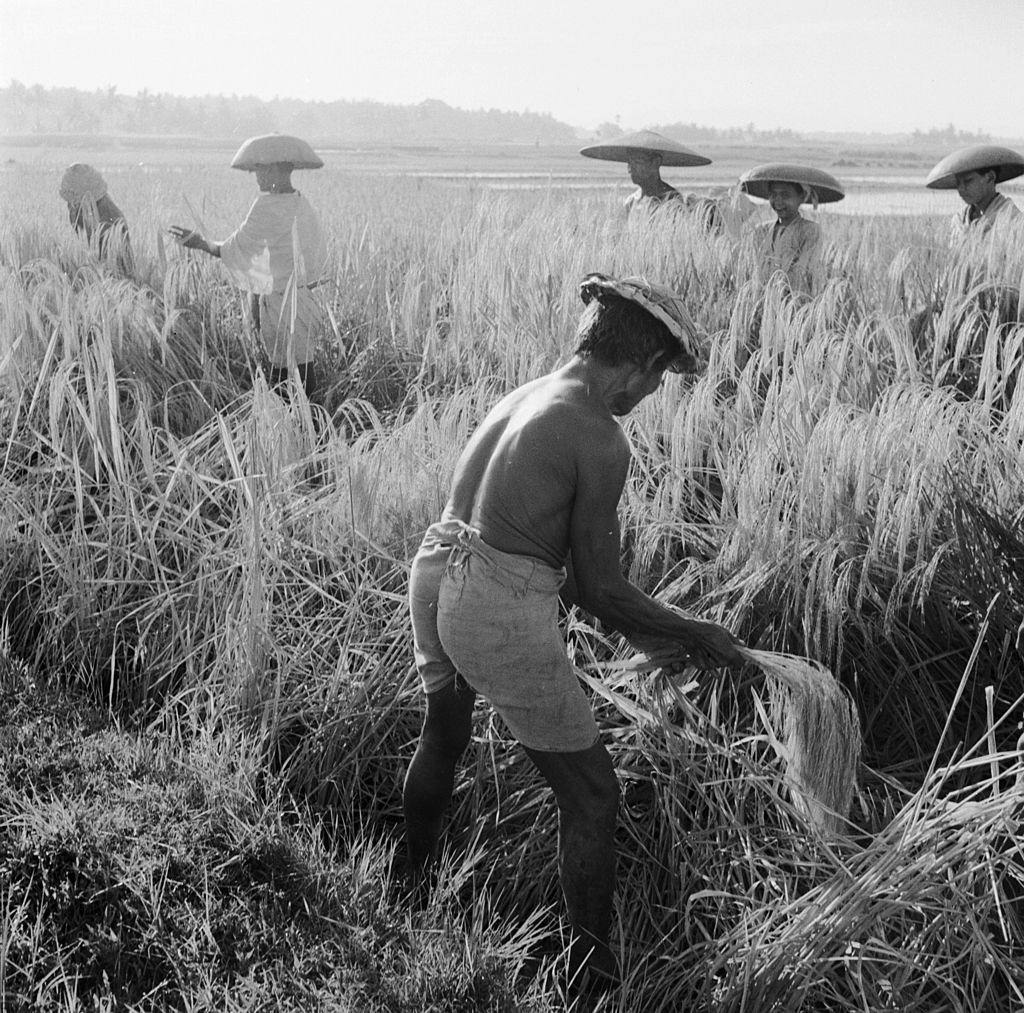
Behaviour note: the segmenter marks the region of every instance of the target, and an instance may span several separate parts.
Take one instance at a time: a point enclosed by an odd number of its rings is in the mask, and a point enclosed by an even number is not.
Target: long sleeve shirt
[[[997,224],[1013,223],[1024,219],[1024,215],[1014,202],[1004,195],[997,192],[983,212],[979,212],[973,205],[967,205],[955,215],[951,224],[951,243],[973,234],[986,234]]]
[[[296,191],[283,194],[261,193],[253,203],[244,221],[220,247],[221,260],[235,284],[244,290],[261,295],[284,292],[292,280],[296,287],[307,286],[321,280],[327,256],[326,243],[319,218],[305,197]]]
[[[662,207],[684,207],[684,199],[682,194],[673,187],[666,185],[666,189],[658,194],[645,196],[641,188],[638,188],[625,199],[624,206],[626,212],[643,209],[650,212]]]
[[[821,225],[799,216],[787,226],[779,227],[777,221],[758,226],[755,231],[755,240],[765,272],[769,275],[781,270],[786,275],[793,290],[809,293],[813,269],[820,255],[823,238]]]

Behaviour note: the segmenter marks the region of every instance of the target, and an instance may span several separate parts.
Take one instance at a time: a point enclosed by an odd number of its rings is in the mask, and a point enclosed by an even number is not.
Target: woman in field
[[[132,263],[127,226],[122,212],[109,196],[107,184],[102,175],[92,166],[84,163],[74,163],[64,171],[59,187],[59,195],[65,201],[72,227],[90,243],[95,239],[101,257],[111,257],[123,273],[131,273]]]
[[[767,200],[777,217],[775,221],[757,227],[754,235],[755,251],[763,268],[768,275],[781,272],[786,276],[792,291],[810,295],[820,262],[822,243],[822,229],[818,223],[804,217],[800,212],[802,204],[810,204],[816,208],[819,204],[838,201],[845,196],[841,183],[824,171],[803,166],[769,163],[748,170],[741,178],[740,187],[747,194]]]
[[[711,164],[711,160],[653,131],[640,131],[584,148],[579,152],[586,157],[627,163],[630,179],[638,188],[625,201],[626,212],[641,208],[649,212],[666,205],[683,209],[689,204],[681,193],[661,178],[660,171],[663,166],[694,166]]]
[[[269,361],[268,378],[273,385],[283,384],[295,367],[308,396],[316,389],[312,342],[322,317],[314,289],[321,283],[326,262],[326,245],[320,219],[306,198],[292,186],[291,174],[294,170],[320,168],[324,164],[305,141],[288,135],[272,134],[247,139],[233,158],[231,167],[254,173],[260,192],[241,225],[225,240],[213,243],[196,231],[174,225],[169,232],[185,247],[199,250],[221,259],[235,284],[259,298],[255,322]]]

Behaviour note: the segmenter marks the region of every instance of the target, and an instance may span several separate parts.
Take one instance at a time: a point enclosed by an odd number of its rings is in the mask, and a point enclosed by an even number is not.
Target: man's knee
[[[472,722],[473,694],[454,684],[427,696],[427,707],[421,735],[421,743],[437,755],[453,760],[458,758],[466,748],[471,738]]]
[[[527,750],[553,789],[560,811],[564,818],[604,827],[614,827],[618,811],[620,794],[618,782],[610,756],[601,744],[596,745],[581,753],[545,754]]]

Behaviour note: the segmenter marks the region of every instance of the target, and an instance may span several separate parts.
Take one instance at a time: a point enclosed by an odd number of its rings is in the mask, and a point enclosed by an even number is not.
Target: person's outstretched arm
[[[221,244],[209,241],[197,231],[178,226],[171,226],[168,231],[179,244],[190,249],[196,249],[215,257],[219,258],[221,253]]]
[[[578,604],[604,623],[616,629],[633,642],[649,647],[679,645],[690,654],[694,663],[708,667],[731,667],[744,664],[735,647],[741,643],[722,626],[685,617],[662,605],[628,581],[622,573],[620,555],[620,528],[617,511],[629,464],[629,446],[625,436],[617,426],[615,439],[606,439],[604,434],[590,434],[582,440],[570,534],[572,560]]]

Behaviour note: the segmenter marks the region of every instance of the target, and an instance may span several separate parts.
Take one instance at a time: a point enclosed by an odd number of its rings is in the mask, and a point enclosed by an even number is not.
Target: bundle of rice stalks
[[[820,832],[828,834],[839,832],[852,804],[861,745],[861,732],[858,712],[850,696],[827,668],[807,658],[743,647],[739,650],[743,657],[760,668],[771,679],[773,711],[781,717],[782,739],[773,738],[772,745],[786,766],[785,777],[794,804]]]
[[[755,694],[755,704],[769,734],[771,746],[785,765],[784,778],[795,807],[824,835],[833,836],[841,831],[852,802],[861,747],[861,730],[858,712],[850,696],[827,668],[809,658],[742,647],[738,653],[769,676],[771,716]],[[641,671],[678,668],[687,664],[687,652],[669,649],[639,655],[620,665],[606,666]]]

